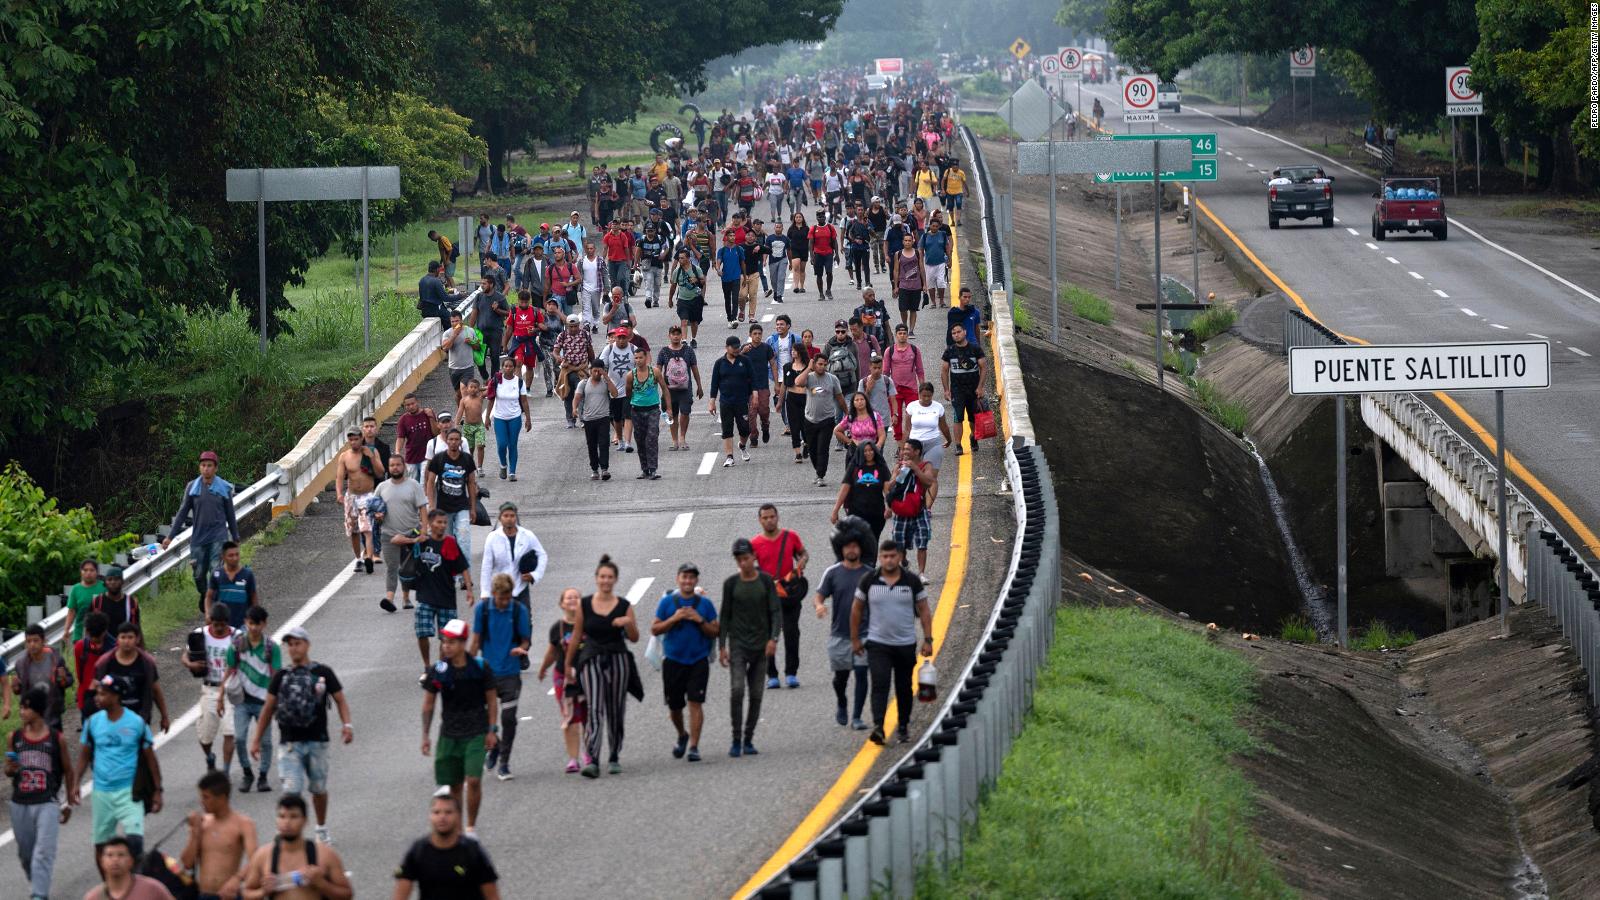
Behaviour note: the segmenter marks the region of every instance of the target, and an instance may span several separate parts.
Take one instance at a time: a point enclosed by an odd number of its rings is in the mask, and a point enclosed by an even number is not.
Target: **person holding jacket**
[[[498,518],[499,528],[491,532],[485,541],[480,570],[480,582],[482,586],[482,599],[489,600],[492,595],[492,581],[496,575],[505,574],[512,583],[514,599],[531,610],[530,589],[543,578],[548,566],[548,556],[544,547],[532,530],[520,524],[518,508],[513,502],[504,502],[499,505]]]
[[[215,452],[207,449],[199,455],[199,476],[186,485],[180,506],[171,524],[171,533],[160,543],[163,551],[170,546],[173,537],[186,527],[192,518],[193,532],[190,538],[190,556],[193,567],[193,579],[203,608],[209,573],[220,565],[222,545],[227,541],[240,542],[240,536],[233,503],[234,485],[217,476],[218,458]]]

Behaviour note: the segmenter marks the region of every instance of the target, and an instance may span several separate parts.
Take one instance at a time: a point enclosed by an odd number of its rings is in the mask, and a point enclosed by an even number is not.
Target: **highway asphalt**
[[[1446,209],[1454,221],[1447,242],[1422,234],[1391,233],[1385,242],[1373,241],[1370,220],[1376,182],[1369,176],[1261,130],[1233,123],[1230,108],[1186,104],[1181,114],[1162,110],[1157,131],[1217,133],[1220,180],[1196,185],[1201,202],[1294,291],[1323,323],[1343,334],[1378,343],[1549,340],[1552,346],[1552,386],[1550,390],[1508,393],[1506,404],[1507,449],[1540,484],[1517,477],[1528,496],[1578,545],[1587,545],[1592,559],[1600,552],[1594,533],[1600,530],[1600,418],[1593,396],[1600,383],[1600,271],[1591,252],[1557,253],[1536,237],[1462,217],[1446,195]],[[1321,164],[1333,177],[1337,225],[1326,230],[1315,220],[1284,220],[1277,231],[1267,229],[1265,179],[1276,165]],[[1492,392],[1451,394],[1459,409],[1432,395],[1424,398],[1488,453],[1480,428],[1492,438],[1495,421]],[[1116,86],[1084,85],[1084,105],[1098,95],[1107,113],[1103,123],[1110,130],[1150,132],[1151,124],[1123,125]],[[1187,262],[1175,266],[1174,276],[1187,278]]]
[[[565,759],[550,685],[525,676],[511,782],[487,781],[479,830],[499,869],[504,897],[576,895],[699,897],[731,894],[788,838],[862,747],[865,735],[835,725],[823,625],[808,611],[802,620],[801,689],[768,691],[756,740],[761,756],[735,760],[728,756],[728,675],[713,668],[700,764],[676,761],[658,677],[636,647],[647,699],[629,703],[622,775],[591,782],[562,772]],[[521,440],[520,482],[500,481],[488,465],[489,508],[514,499],[550,554],[549,574],[535,592],[534,647],[541,652],[562,586],[592,590],[595,561],[606,552],[620,565],[619,589],[642,602],[641,631],[647,634],[650,612],[683,561],[696,561],[714,598],[732,568],[731,540],[759,532],[755,508],[769,498],[813,551],[812,585],[831,560],[828,519],[844,455],[834,454],[827,488],[813,487],[810,465],[797,465],[775,417],[772,449],[764,445],[731,470],[704,463],[720,445],[702,401],[695,411],[689,452],[667,452],[663,433],[659,482],[636,481],[637,456],[613,452],[611,483],[590,482],[581,430],[564,429],[559,398],[534,397],[534,430]],[[394,867],[410,841],[426,830],[426,801],[433,789],[431,760],[419,755],[419,663],[410,613],[384,614],[377,606],[384,574],[350,574],[349,549],[327,492],[284,543],[261,551],[254,564],[276,628],[309,602],[313,657],[334,667],[344,684],[356,725],[354,744],[332,747],[330,830],[361,896],[388,895]],[[1009,499],[993,496],[1004,472],[997,441],[969,460],[972,515],[964,585],[958,597],[945,589],[959,468],[947,453],[928,564],[940,605],[957,602],[938,657],[944,671],[956,673],[975,644],[1001,581],[1012,534]],[[170,810],[147,820],[147,838],[175,855],[187,839],[181,816],[196,805],[192,786],[204,767],[192,730],[182,720],[161,752]],[[814,291],[759,305],[763,320],[785,311],[823,340],[860,300],[840,273],[832,302],[819,302]],[[78,897],[94,884],[87,802],[61,834],[54,895]],[[0,896],[17,896],[27,890],[8,839],[1,834]],[[272,797],[235,794],[236,807],[254,817],[263,838],[272,832]],[[175,718],[193,703],[194,687],[163,658]],[[669,312],[634,302],[652,347],[664,339]],[[730,329],[708,320],[700,340],[703,375]],[[424,402],[445,409],[450,388],[441,367],[420,390]],[[917,337],[936,381],[940,328],[923,328]],[[868,773],[875,778],[899,754],[885,751]],[[474,575],[487,529],[478,528],[473,543]],[[913,725],[926,727],[929,714],[921,710]]]

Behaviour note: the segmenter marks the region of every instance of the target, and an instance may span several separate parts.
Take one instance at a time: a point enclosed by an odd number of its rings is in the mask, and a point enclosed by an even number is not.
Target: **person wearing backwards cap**
[[[220,562],[222,544],[228,540],[241,541],[233,504],[234,486],[218,476],[218,458],[215,452],[207,450],[199,455],[199,476],[186,485],[181,503],[172,521],[170,533],[160,544],[163,551],[171,545],[172,537],[184,529],[192,517],[193,529],[190,539],[190,557],[192,562],[194,582],[202,605],[206,589],[206,577]]]
[[[498,740],[498,699],[493,673],[483,664],[465,653],[469,629],[462,619],[452,619],[440,630],[441,658],[431,667],[423,684],[425,692],[422,707],[423,736],[421,743],[422,756],[434,755],[435,782],[461,803],[465,783],[466,835],[475,835],[476,820],[481,802],[481,778],[487,751],[496,750]],[[435,709],[442,698],[443,711],[436,755],[430,736]]]
[[[108,675],[96,680],[96,700],[99,710],[85,723],[80,741],[81,748],[76,771],[93,773],[94,791],[92,796],[93,841],[97,848],[117,835],[119,825],[135,858],[142,856],[146,799],[149,812],[160,813],[163,803],[161,768],[153,748],[154,736],[144,718],[124,710],[122,702],[135,688],[121,676]],[[135,798],[133,792],[137,765],[141,756],[150,771],[151,786],[148,798]],[[69,803],[75,805],[81,800],[76,785],[69,788]]]

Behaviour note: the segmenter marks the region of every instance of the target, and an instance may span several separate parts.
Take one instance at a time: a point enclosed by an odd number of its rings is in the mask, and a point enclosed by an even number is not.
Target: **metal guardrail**
[[[1474,552],[1497,553],[1498,523],[1495,514],[1498,473],[1493,461],[1465,438],[1415,393],[1381,393],[1360,395],[1362,420],[1419,475],[1435,495],[1479,538]],[[1507,483],[1507,516],[1510,537],[1507,560],[1502,561],[1513,583],[1522,585],[1525,602],[1537,602],[1560,620],[1565,635],[1578,653],[1587,676],[1590,700],[1600,699],[1600,577],[1514,483]],[[1296,309],[1285,313],[1285,347],[1341,345],[1348,342]]]
[[[421,320],[379,363],[300,439],[287,456],[267,466],[267,475],[234,495],[235,518],[241,520],[264,507],[288,507],[294,499],[314,487],[319,475],[336,456],[348,427],[359,426],[361,418],[384,405],[417,370],[427,365],[431,354],[436,362],[442,328],[437,317]],[[174,534],[168,547],[124,566],[125,591],[131,595],[151,587],[162,575],[188,562],[191,528]],[[46,629],[47,642],[54,645],[63,639],[66,614],[60,595],[43,598],[42,605],[29,608],[43,614],[37,621]],[[23,651],[24,635],[18,634],[0,644],[0,656],[10,668]],[[471,294],[462,295],[458,308],[466,313]]]
[[[758,892],[757,897],[805,900],[913,895],[916,875],[930,865],[940,869],[960,858],[965,831],[976,819],[979,799],[998,777],[1005,755],[1022,728],[1031,703],[1037,672],[1053,638],[1054,612],[1061,586],[1060,519],[1049,468],[1041,449],[1034,443],[1019,375],[1014,386],[1003,378],[999,381],[1007,407],[1006,473],[1014,508],[1017,535],[999,597],[978,644],[953,688],[946,687],[936,726],[925,733],[881,780]],[[992,191],[973,138],[963,125],[962,138],[975,169],[992,295],[998,297],[991,333],[998,368],[1020,373],[1004,290],[994,278],[999,252],[992,216]]]
[[[913,896],[917,874],[926,868],[943,869],[960,858],[966,830],[975,822],[980,798],[995,783],[1008,750],[1021,731],[1032,700],[1038,670],[1053,639],[1054,613],[1060,590],[1061,558],[1059,512],[1042,449],[1015,439],[1007,449],[1006,472],[1013,486],[1018,535],[1000,601],[992,612],[983,639],[953,688],[948,689],[935,726],[924,734],[898,764],[756,896],[797,900]]]

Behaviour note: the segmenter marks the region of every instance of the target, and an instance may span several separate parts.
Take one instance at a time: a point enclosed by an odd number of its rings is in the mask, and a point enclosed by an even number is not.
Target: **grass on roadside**
[[[1417,641],[1416,635],[1411,630],[1401,629],[1392,631],[1386,623],[1380,620],[1374,620],[1364,629],[1352,637],[1350,649],[1368,651],[1395,650],[1409,646]]]
[[[1249,424],[1249,411],[1244,405],[1227,397],[1211,382],[1202,378],[1195,378],[1190,381],[1197,398],[1207,413],[1222,426],[1242,438]]]
[[[1031,313],[1019,296],[1013,303],[1013,319],[1016,327],[1020,332],[1031,333],[1034,325]]]
[[[1198,315],[1191,321],[1190,329],[1199,343],[1203,344],[1230,329],[1236,321],[1238,315],[1232,306],[1215,304],[1211,308]]]
[[[1014,139],[1015,135],[1004,119],[989,113],[971,113],[962,115],[962,123],[970,128],[977,137],[984,140],[1001,141]]]
[[[1114,318],[1112,308],[1108,301],[1088,290],[1078,286],[1068,284],[1061,289],[1061,300],[1069,305],[1073,313],[1080,317],[1102,325],[1110,325]]]
[[[1318,635],[1309,621],[1304,615],[1294,614],[1284,618],[1281,624],[1280,639],[1286,642],[1308,644],[1318,643]]]
[[[1027,726],[1011,749],[995,789],[983,801],[975,829],[955,870],[917,885],[921,897],[1285,897],[1290,895],[1250,832],[1251,787],[1229,760],[1256,745],[1239,721],[1248,715],[1256,673],[1247,661],[1186,629],[1133,610],[1065,607],[1056,612],[1057,636],[1041,674]]]

